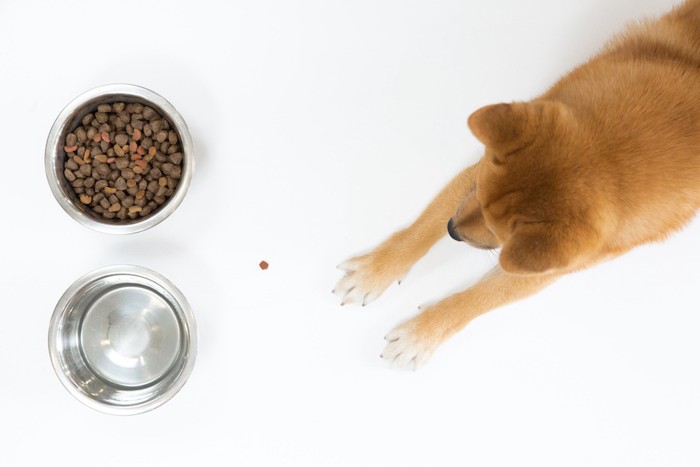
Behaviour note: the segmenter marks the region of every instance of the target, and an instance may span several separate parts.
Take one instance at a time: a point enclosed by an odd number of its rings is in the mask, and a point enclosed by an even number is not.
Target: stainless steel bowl
[[[119,265],[98,269],[79,279],[67,289],[56,306],[51,320],[48,339],[50,356],[55,372],[64,386],[80,401],[97,410],[112,414],[137,414],[156,408],[173,397],[185,383],[193,368],[197,347],[196,323],[186,299],[174,285],[162,276],[150,270],[137,266]]]
[[[62,207],[69,215],[82,224],[97,231],[115,234],[128,234],[143,231],[156,225],[172,214],[182,201],[189,187],[194,168],[194,149],[191,137],[184,119],[168,101],[154,92],[142,87],[126,84],[113,84],[95,88],[80,95],[67,105],[58,116],[51,129],[47,140],[45,152],[45,171],[52,193]],[[66,135],[76,129],[85,115],[95,111],[99,104],[115,102],[140,103],[152,107],[170,122],[182,145],[183,160],[182,165],[182,175],[175,192],[165,203],[150,215],[132,220],[118,221],[102,218],[83,205],[64,176],[64,162],[66,155],[63,148]]]

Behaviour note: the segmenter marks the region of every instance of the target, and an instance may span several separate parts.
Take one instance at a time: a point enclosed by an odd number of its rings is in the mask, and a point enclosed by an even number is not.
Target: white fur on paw
[[[388,342],[384,350],[381,355],[382,358],[392,363],[392,366],[400,368],[410,368],[417,369],[428,361],[439,344],[439,343],[418,335],[412,322],[408,321],[392,330],[385,338]]]
[[[371,254],[369,254],[348,260],[338,266],[345,274],[339,281],[333,291],[333,293],[342,296],[341,305],[351,304],[356,303],[364,306],[370,303],[379,297],[389,286],[396,278],[385,271],[380,271],[374,266]]]

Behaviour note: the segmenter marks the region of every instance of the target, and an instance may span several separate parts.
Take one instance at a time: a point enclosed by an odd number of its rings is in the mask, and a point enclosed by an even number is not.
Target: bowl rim
[[[189,188],[194,170],[194,145],[185,120],[170,102],[155,92],[141,86],[130,84],[119,83],[99,86],[84,92],[68,103],[58,115],[49,132],[46,143],[44,163],[47,180],[53,195],[65,212],[82,225],[99,232],[111,234],[132,234],[146,230],[160,223],[172,214],[182,202]],[[91,101],[96,101],[111,96],[121,96],[143,100],[161,110],[172,124],[182,144],[183,160],[182,175],[175,192],[156,212],[136,221],[122,224],[98,220],[75,206],[76,201],[71,199],[64,191],[58,178],[63,171],[61,164],[64,156],[59,151],[58,139],[66,127],[76,120],[75,113]]]
[[[197,356],[198,338],[197,323],[188,301],[179,289],[165,277],[154,271],[140,266],[125,264],[101,267],[88,273],[79,278],[68,287],[57,303],[52,314],[49,326],[48,339],[48,347],[51,363],[55,373],[66,390],[83,404],[97,411],[113,415],[134,415],[147,412],[162,405],[174,397],[186,383],[192,373]],[[183,358],[185,362],[173,383],[161,393],[146,401],[131,405],[115,405],[106,403],[90,397],[78,388],[74,382],[63,369],[63,361],[58,346],[58,337],[62,329],[64,317],[67,311],[67,307],[77,293],[86,286],[97,280],[112,275],[131,275],[149,280],[171,293],[182,313],[181,319],[184,325],[183,339],[187,341],[187,351]]]

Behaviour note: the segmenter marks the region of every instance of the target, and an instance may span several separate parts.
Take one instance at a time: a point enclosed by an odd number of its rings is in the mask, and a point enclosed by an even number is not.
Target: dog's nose
[[[462,241],[462,240],[459,236],[455,230],[454,223],[452,217],[448,222],[447,229],[450,236],[452,238],[457,241]]]

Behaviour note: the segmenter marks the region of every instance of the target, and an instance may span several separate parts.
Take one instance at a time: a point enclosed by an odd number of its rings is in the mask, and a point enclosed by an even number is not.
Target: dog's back
[[[686,2],[658,20],[635,25],[613,40],[595,57],[560,80],[541,98],[562,102],[570,109],[579,125],[578,144],[584,146],[571,153],[572,163],[595,167],[597,191],[617,203],[613,217],[617,226],[613,229],[621,250],[626,250],[631,245],[659,239],[684,225],[700,207],[700,0]]]

